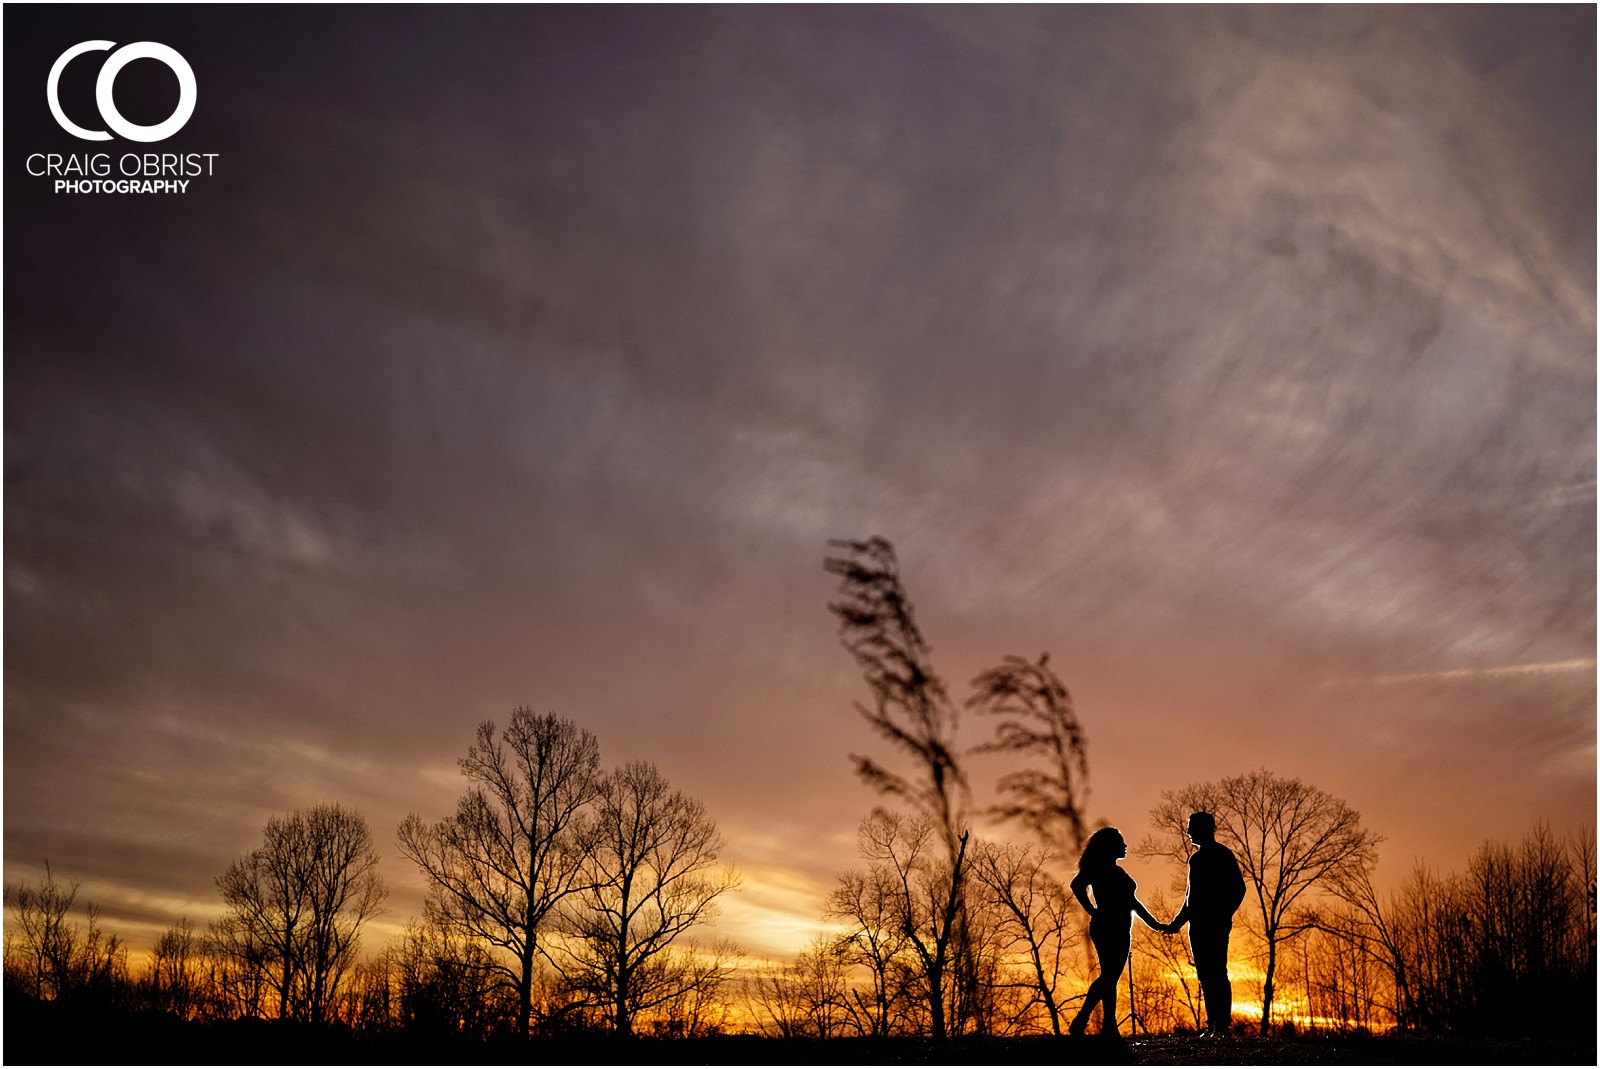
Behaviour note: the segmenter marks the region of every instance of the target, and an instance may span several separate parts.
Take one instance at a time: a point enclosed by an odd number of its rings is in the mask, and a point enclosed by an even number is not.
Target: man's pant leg
[[[1232,1013],[1231,986],[1227,970],[1228,945],[1231,925],[1231,920],[1220,923],[1189,922],[1190,945],[1205,1004],[1208,1030],[1225,1031],[1231,1027]]]

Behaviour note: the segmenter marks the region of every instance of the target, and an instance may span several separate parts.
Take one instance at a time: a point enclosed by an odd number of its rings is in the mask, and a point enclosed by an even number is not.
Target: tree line
[[[1047,658],[1008,657],[976,675],[959,704],[935,668],[888,541],[841,542],[825,565],[841,584],[831,611],[869,692],[856,711],[889,755],[852,755],[857,774],[881,799],[857,826],[858,865],[836,878],[812,941],[790,962],[753,962],[728,942],[694,942],[739,876],[720,860],[726,845],[701,803],[673,788],[653,765],[639,762],[604,771],[596,737],[568,720],[518,707],[503,728],[485,721],[458,763],[467,785],[452,812],[434,821],[413,813],[397,828],[398,849],[428,880],[424,910],[396,941],[363,958],[360,937],[386,901],[374,839],[360,814],[331,802],[267,820],[259,847],[230,863],[216,881],[225,912],[202,928],[182,919],[159,938],[142,973],[132,974],[126,948],[47,866],[43,880],[6,888],[5,984],[8,1000],[117,1008],[184,1021],[277,1018],[369,1036],[417,1035],[468,1040],[593,1032],[690,1036],[736,1031],[796,1038],[1062,1034],[1096,969],[1086,919],[1065,884],[1089,831],[1087,738],[1069,691]],[[1140,850],[1184,866],[1186,814],[1203,809],[1240,860],[1249,889],[1232,944],[1235,990],[1259,994],[1258,1031],[1306,1029],[1470,1033],[1592,1029],[1595,991],[1595,854],[1592,830],[1563,841],[1540,826],[1519,847],[1488,843],[1458,876],[1422,868],[1385,896],[1371,883],[1380,839],[1346,803],[1310,785],[1263,769],[1163,792]],[[1127,1028],[1151,1032],[1199,1030],[1204,1009],[1185,942],[1141,930],[1125,974]],[[988,753],[1010,759],[986,807],[974,803],[968,758]],[[963,711],[992,728],[976,745],[958,737]],[[1159,914],[1174,912],[1160,889],[1146,899]]]
[[[459,767],[469,783],[452,814],[432,823],[413,813],[397,829],[400,850],[429,880],[423,918],[414,919],[399,942],[373,957],[359,958],[360,932],[381,910],[387,893],[370,829],[361,814],[332,802],[267,820],[260,846],[230,864],[216,882],[226,911],[201,930],[184,918],[159,937],[143,976],[131,978],[123,942],[102,932],[91,904],[86,927],[72,918],[78,885],[60,883],[48,867],[42,881],[7,889],[6,991],[32,1000],[138,1008],[185,1019],[277,1018],[316,1026],[341,1025],[365,1034],[416,1031],[475,1039],[582,1027],[630,1036],[641,1021],[666,1025],[702,1017],[732,970],[733,957],[727,946],[699,947],[680,937],[716,917],[718,896],[737,885],[738,875],[718,860],[725,843],[701,803],[673,788],[654,765],[637,761],[603,773],[596,738],[570,721],[518,707],[503,730],[485,721]]]
[[[249,940],[241,930],[247,917],[233,911],[204,928],[182,919],[159,937],[143,970],[130,969],[126,945],[103,928],[96,908],[48,869],[43,879],[9,890],[5,959],[6,995],[100,1011],[149,1012],[183,1022],[265,1017],[336,1025],[360,1036],[415,1035],[477,1041],[506,1036],[619,1030],[605,970],[564,973],[539,956],[525,983],[515,958],[462,928],[422,917],[375,955],[354,956],[360,896],[342,913],[337,933],[306,925],[291,938]],[[1595,988],[1593,839],[1562,839],[1538,826],[1520,844],[1486,843],[1457,874],[1419,867],[1395,890],[1380,896],[1365,873],[1342,890],[1317,889],[1316,900],[1279,931],[1272,1019],[1280,1029],[1482,1035],[1592,1031]],[[748,1031],[787,1038],[932,1036],[929,967],[946,912],[949,882],[927,822],[879,813],[864,820],[859,835],[864,865],[840,875],[826,903],[826,927],[788,963],[751,962],[726,943],[688,949],[661,962],[627,1026],[663,1036]],[[947,997],[946,1036],[1060,1034],[1092,975],[1083,918],[1058,876],[1062,860],[1031,844],[977,840],[971,847],[963,953],[945,956],[963,963]],[[1196,1031],[1204,1017],[1200,994],[1184,942],[1141,931],[1134,944],[1126,1003],[1130,1027],[1153,1033]],[[1265,966],[1265,926],[1252,915],[1236,933],[1235,966]],[[1157,912],[1171,912],[1160,893],[1151,901]],[[549,943],[566,937],[551,927]]]

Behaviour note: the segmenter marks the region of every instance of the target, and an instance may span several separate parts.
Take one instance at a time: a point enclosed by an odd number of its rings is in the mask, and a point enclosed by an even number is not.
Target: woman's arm
[[[1087,893],[1090,882],[1086,874],[1080,871],[1070,883],[1070,889],[1085,911],[1092,918],[1096,913],[1096,909],[1091,903]]]
[[[1136,896],[1133,900],[1133,907],[1135,912],[1148,927],[1154,930],[1166,932],[1167,928],[1165,924],[1158,922],[1139,899]]]

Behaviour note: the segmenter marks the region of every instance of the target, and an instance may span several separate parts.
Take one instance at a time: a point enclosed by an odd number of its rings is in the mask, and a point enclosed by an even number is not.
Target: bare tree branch
[[[480,724],[475,741],[459,764],[470,784],[453,815],[431,825],[412,813],[399,828],[400,853],[417,864],[430,881],[430,912],[440,924],[504,951],[510,959],[490,959],[518,992],[520,1029],[526,1030],[531,1024],[534,981],[542,934],[559,903],[580,888],[585,848],[579,814],[599,796],[599,746],[592,734],[551,713],[539,716],[520,706],[498,739],[493,721]]]

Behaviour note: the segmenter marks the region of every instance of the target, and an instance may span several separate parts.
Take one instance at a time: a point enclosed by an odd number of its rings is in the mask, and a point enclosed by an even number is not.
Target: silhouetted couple
[[[1189,859],[1186,899],[1170,924],[1159,923],[1136,896],[1136,882],[1116,863],[1127,854],[1127,844],[1116,828],[1104,828],[1094,833],[1085,847],[1070,889],[1091,918],[1089,930],[1101,971],[1090,986],[1083,1005],[1068,1028],[1071,1034],[1082,1035],[1095,1005],[1103,1006],[1102,1033],[1117,1033],[1116,988],[1130,952],[1132,917],[1135,912],[1150,929],[1171,935],[1188,923],[1192,954],[1205,1001],[1207,1026],[1204,1036],[1226,1036],[1231,1024],[1231,987],[1227,972],[1227,955],[1232,916],[1244,898],[1245,886],[1234,853],[1215,839],[1215,820],[1210,813],[1196,812],[1188,819],[1187,834],[1196,849]]]

